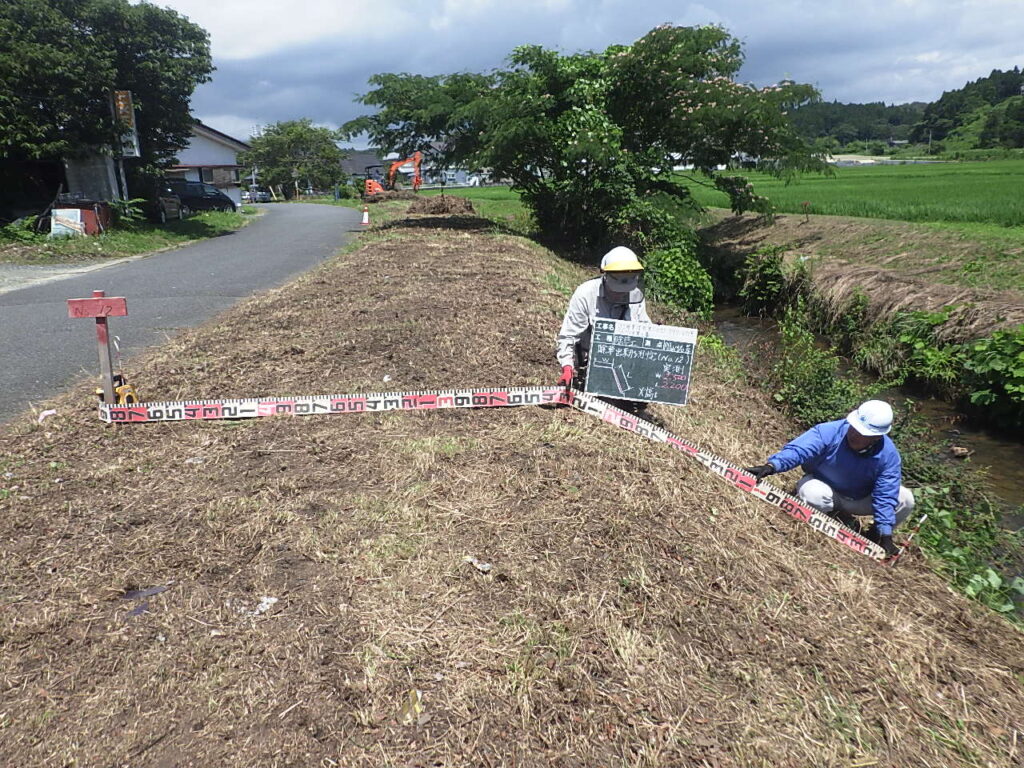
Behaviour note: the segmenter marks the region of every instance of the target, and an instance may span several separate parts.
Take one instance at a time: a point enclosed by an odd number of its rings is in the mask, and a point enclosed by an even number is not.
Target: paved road
[[[127,296],[129,317],[111,319],[112,330],[120,339],[122,355],[160,343],[177,330],[198,324],[242,299],[280,284],[323,261],[352,237],[350,233],[359,229],[360,212],[349,208],[310,204],[266,205],[266,215],[235,233],[140,259],[124,261],[92,271],[0,293],[0,422],[9,419],[28,406],[60,391],[83,371],[99,376],[94,321],[68,319],[66,299],[90,296],[93,290],[104,290],[108,296]]]

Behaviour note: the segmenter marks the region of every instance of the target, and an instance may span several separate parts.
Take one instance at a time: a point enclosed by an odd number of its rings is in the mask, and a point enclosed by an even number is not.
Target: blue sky
[[[182,14],[209,31],[216,72],[193,96],[193,113],[210,126],[244,140],[260,125],[304,117],[333,128],[365,110],[353,97],[367,89],[367,77],[377,72],[443,73],[498,68],[514,46],[529,43],[569,52],[602,49],[612,44],[630,43],[659,24],[721,24],[744,44],[745,64],[739,78],[762,86],[786,77],[816,85],[826,100],[897,103],[935,100],[943,92],[999,69],[1024,66],[1024,2],[1020,0],[774,0],[708,0],[704,3],[673,0],[327,0],[153,0]]]

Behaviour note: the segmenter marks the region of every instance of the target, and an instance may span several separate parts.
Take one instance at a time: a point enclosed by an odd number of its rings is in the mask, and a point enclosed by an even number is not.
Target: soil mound
[[[475,208],[470,200],[464,197],[449,195],[439,195],[427,197],[423,196],[417,198],[410,206],[407,213],[412,214],[442,215],[451,214],[476,214]]]
[[[0,752],[8,765],[582,766],[1010,766],[1020,763],[1023,666],[1020,633],[982,607],[954,594],[913,555],[893,570],[857,555],[724,483],[685,457],[563,407],[265,418],[233,422],[104,425],[95,417],[91,380],[74,391],[40,405],[58,411],[40,424],[31,413],[0,429]],[[145,401],[552,383],[554,337],[572,286],[589,276],[530,243],[504,235],[395,226],[278,290],[249,300],[149,355],[125,362]],[[700,348],[689,407],[654,409],[668,428],[736,461],[756,463],[791,434],[759,392],[747,388],[728,361]]]

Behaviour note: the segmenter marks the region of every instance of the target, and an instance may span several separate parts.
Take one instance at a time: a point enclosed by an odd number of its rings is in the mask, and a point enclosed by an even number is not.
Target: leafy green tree
[[[117,144],[120,131],[111,114],[111,91],[132,90],[143,159],[141,165],[153,168],[167,163],[189,140],[193,123],[188,104],[196,86],[209,80],[212,67],[207,32],[173,11],[145,3],[133,5],[126,0],[5,0],[0,5],[0,156],[16,159],[53,160]]]
[[[360,99],[380,110],[343,126],[348,135],[364,132],[382,148],[403,153],[440,143],[440,163],[489,169],[492,175],[511,180],[545,232],[586,248],[615,241],[646,248],[677,245],[684,230],[677,213],[680,204],[691,204],[689,184],[715,185],[729,194],[735,211],[768,208],[768,202],[755,196],[744,178],[720,171],[741,157],[778,176],[827,166],[793,131],[784,113],[817,97],[813,87],[787,82],[760,89],[734,81],[742,63],[740,44],[720,27],[676,27],[667,25],[656,28],[630,46],[613,46],[604,51],[564,55],[536,46],[518,47],[511,54],[508,67],[488,75],[464,74],[429,78],[397,74],[377,75],[370,81],[375,87]],[[672,169],[680,165],[693,169],[685,176]]]
[[[341,163],[346,154],[336,145],[334,132],[328,128],[315,126],[309,118],[276,123],[264,129],[263,134],[250,140],[251,149],[239,155],[239,164],[256,167],[260,183],[267,185],[280,186],[287,196],[291,196],[296,184],[304,188],[308,185],[317,188],[326,188],[342,178]]]

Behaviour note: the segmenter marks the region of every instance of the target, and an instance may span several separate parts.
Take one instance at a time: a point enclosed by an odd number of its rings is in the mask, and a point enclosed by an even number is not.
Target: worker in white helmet
[[[784,472],[801,465],[805,474],[796,485],[796,495],[809,505],[854,527],[856,523],[852,516],[872,516],[874,524],[864,535],[883,546],[888,557],[899,551],[892,541],[893,529],[908,517],[914,506],[914,495],[902,484],[901,457],[889,435],[893,420],[893,410],[887,402],[870,400],[863,403],[844,419],[818,424],[790,442],[761,465],[745,469],[759,481],[777,472]]]
[[[601,260],[601,276],[582,283],[572,295],[557,338],[556,357],[563,370],[558,384],[569,388],[575,378],[585,380],[594,318],[625,320],[650,323],[641,285],[643,267],[635,253],[627,247],[617,246],[609,251]]]

